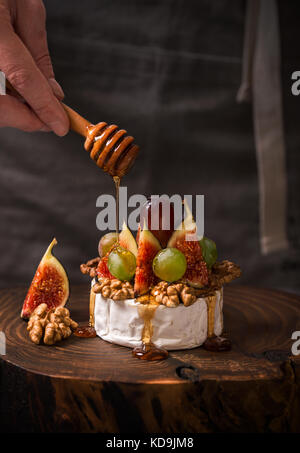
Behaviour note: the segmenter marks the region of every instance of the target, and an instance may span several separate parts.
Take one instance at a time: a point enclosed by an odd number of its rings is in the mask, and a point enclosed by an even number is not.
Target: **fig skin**
[[[49,310],[57,307],[64,306],[69,297],[69,281],[65,270],[61,264],[52,254],[52,249],[57,243],[55,237],[50,244],[39,264],[24,301],[23,307],[21,313],[21,318],[28,319],[39,304],[46,303]]]

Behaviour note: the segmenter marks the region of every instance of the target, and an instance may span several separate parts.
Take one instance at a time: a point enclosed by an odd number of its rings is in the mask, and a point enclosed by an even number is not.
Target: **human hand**
[[[55,79],[48,48],[45,24],[46,16],[45,8],[41,0],[0,0],[0,69],[5,74],[6,78],[24,100],[9,94],[0,96],[0,127],[14,127],[26,131],[52,131],[61,137],[69,131],[69,120],[59,101],[64,98],[64,93]]]

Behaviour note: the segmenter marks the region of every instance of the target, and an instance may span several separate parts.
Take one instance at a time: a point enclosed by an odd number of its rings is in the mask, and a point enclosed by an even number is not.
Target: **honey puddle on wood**
[[[94,327],[89,324],[86,325],[78,326],[74,333],[75,336],[83,338],[93,338],[97,336],[96,332],[94,328]]]
[[[149,303],[138,307],[139,316],[143,319],[144,325],[142,335],[142,345],[138,346],[133,349],[132,354],[136,357],[143,360],[153,361],[158,360],[163,360],[167,359],[168,355],[168,351],[162,348],[157,347],[156,345],[152,343],[153,329],[152,319],[158,306],[156,303]]]
[[[216,303],[217,299],[215,294],[212,296],[207,296],[205,299],[207,307],[207,311],[208,315],[207,316],[208,320],[207,333],[207,338],[203,345],[204,349],[215,352],[227,351],[231,349],[231,341],[224,337],[216,336],[214,332],[215,324],[215,315]],[[223,327],[223,316],[222,318],[222,329]]]
[[[94,319],[95,299],[96,296],[92,289],[90,291],[90,298],[89,313],[90,311],[89,323],[86,325],[80,326],[75,330],[74,335],[79,337],[86,338],[92,338],[97,336],[94,326]]]

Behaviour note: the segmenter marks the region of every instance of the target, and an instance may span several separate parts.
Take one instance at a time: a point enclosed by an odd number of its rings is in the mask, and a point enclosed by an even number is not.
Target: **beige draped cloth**
[[[289,248],[286,229],[286,207],[287,187],[285,161],[285,145],[282,112],[280,36],[277,5],[276,0],[248,0],[247,7],[243,58],[242,81],[237,97],[238,102],[253,101],[253,115],[259,186],[260,234],[261,252],[265,254]]]

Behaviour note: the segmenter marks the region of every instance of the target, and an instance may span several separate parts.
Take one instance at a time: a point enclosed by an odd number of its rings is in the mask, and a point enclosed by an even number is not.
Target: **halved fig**
[[[153,260],[157,253],[161,248],[160,244],[157,238],[148,230],[145,227],[140,233],[139,239],[136,271],[135,278],[134,291],[136,296],[142,295],[148,292],[151,287],[157,283],[158,279],[153,272],[152,265]]]
[[[110,272],[108,268],[108,258],[110,251],[100,260],[96,270],[98,278],[104,278],[115,279],[115,278]]]
[[[187,211],[187,215],[179,228],[175,230],[168,243],[168,247],[176,248],[182,252],[185,256],[187,264],[187,268],[182,280],[194,287],[202,287],[208,284],[208,271],[207,266],[203,258],[201,247],[197,235],[197,226],[187,205],[185,205]]]
[[[28,319],[37,306],[43,303],[46,303],[49,310],[60,306],[64,306],[69,296],[69,283],[67,275],[62,265],[52,254],[52,249],[57,243],[56,239],[54,238],[45,253],[37,269],[23,304],[21,315],[22,319]]]

